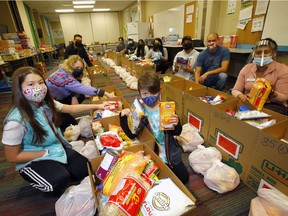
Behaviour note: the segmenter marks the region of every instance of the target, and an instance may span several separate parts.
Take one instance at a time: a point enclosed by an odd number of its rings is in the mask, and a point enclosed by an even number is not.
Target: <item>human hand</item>
[[[121,111],[121,116],[127,116],[131,115],[131,110],[128,108],[126,108]]]
[[[207,77],[208,75],[205,73],[199,77],[199,83],[203,83]]]
[[[240,94],[236,97],[239,99],[243,102],[249,102],[249,95]]]
[[[169,120],[170,123],[174,125],[174,126],[178,124],[179,120],[178,115],[176,114],[174,114]]]
[[[97,104],[96,106],[97,108],[95,109],[103,109],[101,110],[106,109],[104,108],[110,104],[106,101],[105,101],[101,104]]]

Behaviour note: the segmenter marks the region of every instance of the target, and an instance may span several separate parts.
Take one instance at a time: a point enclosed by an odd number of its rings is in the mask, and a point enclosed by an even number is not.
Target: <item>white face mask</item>
[[[207,48],[210,50],[214,50],[216,48],[217,44],[214,42],[209,43],[207,44]]]
[[[22,92],[26,99],[31,102],[35,102],[39,103],[43,101],[46,95],[47,91],[47,86],[44,84],[40,84],[42,85],[38,85],[34,88],[29,87],[22,89]]]

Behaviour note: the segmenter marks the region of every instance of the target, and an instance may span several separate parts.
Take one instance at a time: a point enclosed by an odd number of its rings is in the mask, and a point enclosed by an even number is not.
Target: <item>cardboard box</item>
[[[236,98],[221,91],[211,88],[210,88],[203,89],[196,89],[189,91],[184,92],[183,101],[183,123],[181,124],[189,123],[198,129],[198,130],[204,139],[207,144],[208,142],[208,134],[210,126],[210,121],[211,117],[212,105],[208,103],[206,103],[200,100],[199,97],[211,96],[216,97],[214,96],[221,95],[225,100],[223,103],[229,102],[227,101],[237,100]],[[218,105],[213,105],[213,106],[217,106]]]
[[[176,113],[180,119],[181,123],[183,123],[183,96],[185,91],[188,91],[196,89],[203,89],[204,92],[207,87],[196,83],[195,82],[183,79],[182,79],[174,81],[165,83],[162,86],[161,101],[174,101],[176,106]]]
[[[288,143],[280,139],[284,139],[288,141],[288,121],[283,121],[278,124],[274,127],[270,127],[262,130],[259,133],[253,153],[251,153],[251,159],[248,164],[247,172],[243,180],[246,185],[256,192],[263,181],[264,180],[277,189],[281,192],[288,196],[288,165],[287,161],[288,157]]]
[[[123,94],[119,89],[114,86],[108,86],[101,88],[109,93],[112,93],[113,92],[115,96],[123,96]]]
[[[131,66],[132,64],[132,69],[131,74],[136,77],[139,78],[143,73],[144,75],[144,73],[149,71],[157,73],[156,72],[156,66],[155,64],[151,65],[143,66],[138,65],[137,63],[141,62],[139,61],[132,61]]]
[[[132,71],[132,61],[131,61],[126,57],[122,55],[121,60],[121,64],[123,68],[125,68],[126,71],[131,73]]]
[[[139,144],[125,150],[129,151],[136,152],[143,150],[145,155],[150,155],[152,160],[157,164],[160,169],[159,177],[160,179],[167,178],[169,177],[178,187],[185,194],[195,203],[196,201],[195,197],[192,194],[170,169],[165,163],[163,163],[161,159],[148,147],[144,144]],[[93,179],[94,179],[93,176],[104,157],[104,155],[101,155],[91,160],[91,169],[89,165],[88,170],[92,189],[93,193],[96,203],[98,203],[98,201],[96,191],[96,186]],[[196,208],[196,206],[193,206],[192,208],[185,212],[182,216],[187,216],[191,215],[192,211],[192,210]]]
[[[184,78],[177,76],[173,74],[158,74],[159,77],[162,84],[163,83],[177,81],[181,80],[185,80]]]
[[[237,111],[241,105],[249,106],[251,110],[253,109],[252,105],[244,104],[239,100],[234,101],[229,101],[226,103],[217,105],[212,107],[210,126],[209,131],[209,135],[208,146],[212,146],[217,148],[222,154],[222,158],[225,163],[235,168],[239,174],[242,180],[245,178],[248,167],[248,163],[252,158],[252,152],[254,151],[256,143],[260,130],[253,126],[230,115],[226,114],[226,110],[229,109]],[[270,127],[275,127],[279,122],[280,123],[288,118],[285,116],[266,109],[263,109],[262,111],[272,116],[271,118],[275,119],[278,123]]]
[[[145,144],[150,148],[153,150],[154,150],[155,145],[155,141],[154,137],[146,127],[144,127],[142,131],[140,133],[138,137],[137,137],[140,142],[141,143]],[[111,124],[115,125],[120,126],[120,118],[117,114],[117,116],[114,116],[105,118],[97,119],[97,121],[100,121],[105,129],[107,132],[109,128],[109,124]]]
[[[111,98],[107,98],[95,101],[91,101],[91,103],[96,104],[100,104],[104,102],[102,101],[121,101],[122,103],[122,107],[123,109],[128,108],[130,108],[130,104],[127,102],[123,96],[118,96]],[[93,114],[95,110],[91,110],[91,116],[94,117]]]

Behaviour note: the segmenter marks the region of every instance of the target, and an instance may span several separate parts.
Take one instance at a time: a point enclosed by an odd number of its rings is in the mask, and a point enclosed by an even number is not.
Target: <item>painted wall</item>
[[[55,31],[60,30],[62,30],[62,27],[60,22],[59,21],[57,22],[50,22],[50,25],[54,41],[54,44],[65,43],[64,38],[64,37],[60,37],[59,35],[57,36],[54,31],[57,30]],[[61,35],[63,36],[63,34]]]
[[[15,25],[13,21],[13,17],[7,1],[0,1],[1,14],[0,23],[1,24],[6,25],[8,28],[8,32],[12,33],[17,32],[16,26]]]
[[[25,10],[24,3],[21,1],[16,1],[16,2],[19,12],[22,22],[24,30],[26,33],[29,39],[29,43],[31,47],[34,47],[35,45],[34,40],[32,36],[32,34],[29,23],[27,15]]]

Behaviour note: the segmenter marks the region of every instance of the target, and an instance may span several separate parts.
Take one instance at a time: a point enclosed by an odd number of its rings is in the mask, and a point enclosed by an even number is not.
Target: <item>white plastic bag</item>
[[[220,152],[215,147],[211,147],[205,148],[205,146],[199,145],[198,145],[196,150],[193,151],[189,156],[189,163],[190,165],[196,173],[200,173],[203,175],[205,174],[206,170],[210,168],[215,160],[222,160],[222,156]]]
[[[89,138],[93,136],[92,130],[91,129],[92,117],[87,115],[88,116],[82,116],[78,124],[78,125],[80,128],[80,133],[82,137],[84,137]]]
[[[249,213],[249,215],[247,216],[269,216],[263,206],[259,199],[259,197],[255,197],[255,198],[251,200],[250,208]]]
[[[78,138],[80,134],[80,126],[78,125],[72,125],[72,124],[66,128],[64,134],[65,139],[70,142],[71,141],[76,141]]]
[[[276,190],[264,188],[260,188],[258,191],[258,195],[259,199],[267,213],[272,216],[284,216],[288,215],[288,197],[280,192]]]
[[[86,158],[90,160],[89,161],[93,158],[97,156],[99,156],[99,152],[97,148],[94,140],[89,140],[91,141],[86,142],[85,146],[81,149],[80,154],[81,154],[86,157]]]
[[[240,183],[240,179],[239,175],[235,169],[223,163],[219,160],[215,160],[212,166],[208,169],[204,175],[204,182],[208,188],[209,188],[221,194],[230,191],[234,190],[239,184]]]
[[[184,151],[184,152],[193,151],[198,147],[196,146],[203,144],[204,142],[204,140],[200,135],[197,129],[193,126],[188,123],[187,123],[183,125],[181,134],[178,137],[177,135],[177,139],[179,143],[182,147]]]
[[[66,189],[66,190],[57,201],[55,204],[55,211],[57,216],[66,216],[70,215],[77,216],[94,216],[96,212],[96,210],[95,199],[94,199],[91,187],[90,182],[89,176],[88,176],[82,180],[80,184],[76,186],[72,186]]]
[[[78,152],[80,152],[82,148],[83,148],[85,144],[84,141],[80,140],[76,140],[78,141],[71,141],[70,143],[72,147],[72,149],[73,149]]]

